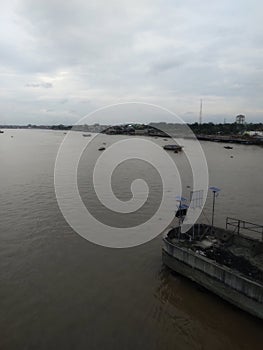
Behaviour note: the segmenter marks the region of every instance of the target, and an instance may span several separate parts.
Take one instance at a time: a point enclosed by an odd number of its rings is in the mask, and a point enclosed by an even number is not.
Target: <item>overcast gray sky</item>
[[[133,101],[158,104],[173,111],[189,122],[198,120],[200,99],[203,98],[203,117],[205,121],[232,122],[237,114],[245,114],[248,121],[263,121],[263,48],[262,23],[263,3],[259,0],[161,0],[73,0],[1,0],[0,27],[0,124],[15,123],[19,124],[30,123],[40,124],[59,123],[71,124],[94,109],[113,103]],[[122,122],[109,115],[108,119],[97,121],[111,123]],[[158,119],[167,119],[167,115]]]

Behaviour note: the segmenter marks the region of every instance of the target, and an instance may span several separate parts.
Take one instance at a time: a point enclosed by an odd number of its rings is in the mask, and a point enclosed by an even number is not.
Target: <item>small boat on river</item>
[[[167,144],[169,145],[165,145],[162,147],[166,150],[169,150],[177,152],[182,151],[182,149],[183,147],[179,145],[173,144]]]

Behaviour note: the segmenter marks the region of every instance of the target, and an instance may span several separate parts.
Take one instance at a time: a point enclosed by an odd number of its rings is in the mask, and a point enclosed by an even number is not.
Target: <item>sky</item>
[[[8,0],[1,0],[0,23],[0,124],[72,124],[92,111],[110,104],[137,102],[159,105],[174,112],[187,122],[194,122],[199,120],[200,98],[203,102],[203,122],[234,122],[236,114],[245,114],[247,122],[263,122],[263,28],[262,21],[263,3],[259,0],[161,0]],[[122,109],[122,114],[106,113],[95,118],[98,123],[112,124],[130,121]],[[141,122],[156,121],[174,122],[172,115],[158,113],[154,116],[146,109]]]

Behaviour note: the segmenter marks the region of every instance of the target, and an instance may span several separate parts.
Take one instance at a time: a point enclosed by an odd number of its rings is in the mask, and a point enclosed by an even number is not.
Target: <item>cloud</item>
[[[40,83],[28,83],[27,82],[26,87],[38,88],[42,87],[40,88],[52,88],[53,86],[53,84],[48,82],[42,82]]]
[[[221,120],[240,113],[246,114],[253,120],[261,118],[262,106],[263,73],[261,16],[263,5],[259,0],[240,0],[238,4],[225,0],[204,1],[200,2],[193,0],[168,0],[164,2],[160,0],[102,0],[92,1],[78,0],[74,1],[50,0],[11,0],[3,6],[0,16],[0,87],[1,107],[6,116],[23,123],[25,114],[39,116],[42,123],[51,121],[50,116],[43,113],[52,107],[57,113],[58,122],[63,122],[64,107],[76,111],[78,115],[86,114],[94,108],[110,103],[134,100],[159,104],[189,118],[198,114],[200,97],[204,99],[204,112],[208,118]],[[9,110],[10,101],[16,102],[16,110]],[[25,85],[29,89],[22,89]]]

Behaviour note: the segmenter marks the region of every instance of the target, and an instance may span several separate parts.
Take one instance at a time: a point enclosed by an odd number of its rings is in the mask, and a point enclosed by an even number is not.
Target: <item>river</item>
[[[66,222],[58,207],[54,189],[54,167],[57,151],[65,135],[59,131],[31,130],[6,130],[0,137],[0,332],[0,350],[19,349],[152,349],[205,349],[222,350],[261,349],[263,342],[262,322],[223,301],[209,292],[202,290],[186,279],[173,273],[163,266],[161,258],[161,236],[140,246],[124,249],[111,249],[93,244],[79,236]],[[262,224],[263,150],[256,146],[234,145],[232,150],[226,150],[221,143],[202,142],[202,146],[207,159],[211,185],[220,187],[222,191],[216,199],[216,210],[215,223],[223,227],[226,215]],[[116,173],[115,185],[120,197],[124,192],[128,173],[137,167],[132,164]],[[85,177],[84,171],[88,166],[84,156],[79,175],[84,200],[90,182]],[[206,203],[206,219],[211,217],[211,194]],[[117,218],[105,213],[105,221],[115,224]],[[181,165],[185,162],[183,154],[172,154]],[[187,195],[190,178],[185,173],[184,190]],[[112,142],[121,137],[104,135],[106,142]],[[96,202],[92,202],[92,212],[99,211]],[[83,135],[76,132],[76,138]]]

